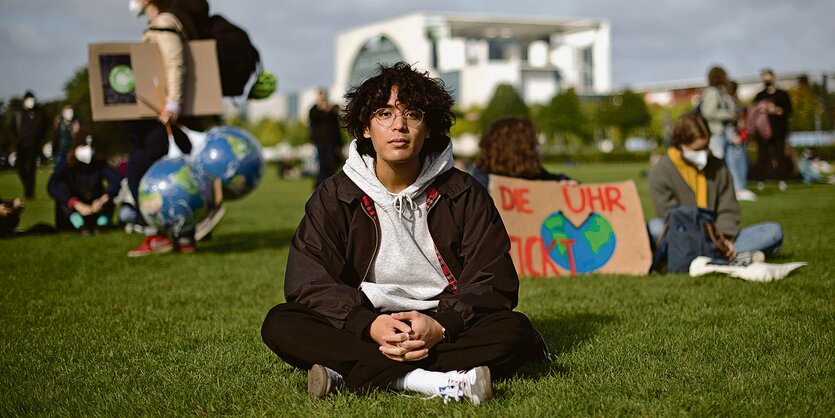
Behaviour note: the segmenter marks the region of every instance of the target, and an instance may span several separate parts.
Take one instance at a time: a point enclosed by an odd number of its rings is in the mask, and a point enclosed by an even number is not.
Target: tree
[[[793,109],[789,121],[791,131],[812,131],[817,130],[816,125],[823,124],[822,116],[824,112],[824,102],[817,97],[808,85],[801,85],[789,91]]]
[[[116,122],[93,122],[91,102],[89,88],[89,77],[87,68],[83,67],[76,71],[72,77],[65,83],[64,87],[66,98],[66,103],[72,106],[76,117],[83,129],[88,129],[100,144],[105,144],[106,153],[129,152],[132,145],[131,141],[126,139],[125,133],[120,123]]]
[[[479,122],[482,132],[486,130],[492,123],[501,118],[514,116],[525,117],[529,117],[529,109],[513,86],[509,84],[499,84],[496,89],[493,96],[487,106],[482,113]]]
[[[455,109],[456,117],[455,123],[450,130],[450,137],[455,138],[460,136],[465,133],[478,134],[480,129],[479,120],[479,116],[482,111],[479,107],[473,106],[466,110],[460,109]]]
[[[592,135],[588,119],[582,109],[578,96],[573,88],[570,88],[553,97],[549,103],[538,112],[536,120],[541,132],[549,139],[559,138],[561,143],[567,133],[580,139],[581,142],[588,143],[592,141]]]
[[[643,96],[628,89],[621,93],[609,96],[598,108],[597,119],[602,125],[616,128],[619,134],[618,137],[621,146],[631,133],[638,128],[647,127],[652,120],[651,115],[645,102]]]

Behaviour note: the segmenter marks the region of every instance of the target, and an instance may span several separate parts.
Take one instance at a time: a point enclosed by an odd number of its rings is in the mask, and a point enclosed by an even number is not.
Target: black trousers
[[[137,205],[138,210],[139,195],[138,190],[141,179],[151,166],[158,160],[167,155],[169,145],[167,132],[164,125],[154,120],[128,121],[122,127],[133,137],[134,147],[129,156],[126,175],[129,189]],[[172,128],[175,142],[185,154],[191,151],[191,146],[187,137],[180,129]],[[139,224],[145,225],[144,217],[138,215]],[[182,123],[186,124],[187,120],[183,119]]]
[[[298,303],[286,303],[275,306],[267,315],[262,327],[262,337],[266,345],[289,365],[306,370],[314,364],[321,364],[342,374],[347,389],[358,391],[374,388],[386,389],[397,379],[416,369],[445,372],[455,370],[465,370],[484,365],[490,367],[492,379],[508,378],[525,362],[544,358],[541,346],[537,345],[536,333],[527,317],[519,312],[501,311],[481,316],[452,343],[441,342],[432,348],[427,358],[416,362],[399,362],[389,359],[379,352],[379,345],[368,337],[362,338],[345,330],[336,328],[325,318],[306,306]]]
[[[790,179],[792,174],[792,162],[785,150],[786,140],[786,136],[776,136],[768,140],[765,140],[757,138],[757,159],[751,170],[751,179],[758,181],[765,181],[771,179],[783,181]]]
[[[24,194],[27,199],[32,199],[35,195],[36,164],[36,160],[39,154],[39,150],[37,146],[22,146],[17,147],[17,155],[15,164],[24,189]]]
[[[334,174],[335,174],[338,168],[337,155],[337,145],[329,142],[317,142],[315,144],[317,151],[317,158],[319,165],[319,171],[316,178],[315,189],[325,180]]]

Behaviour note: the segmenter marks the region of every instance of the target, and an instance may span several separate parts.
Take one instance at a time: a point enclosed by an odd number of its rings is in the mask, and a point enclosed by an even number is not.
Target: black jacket
[[[368,211],[362,199],[370,200],[342,171],[323,183],[306,204],[305,214],[291,243],[284,285],[285,296],[288,302],[302,303],[326,317],[335,327],[344,329],[361,336],[379,314],[358,287],[371,269],[380,242],[379,227],[374,219],[373,204]],[[480,315],[501,310],[511,310],[517,305],[519,281],[509,252],[510,244],[505,228],[491,197],[471,176],[454,168],[435,179],[432,185],[439,195],[430,206],[428,217],[429,230],[439,254],[457,282],[456,290],[447,289],[439,297],[439,304],[434,317],[445,329],[447,337],[452,340]]]
[[[76,199],[84,203],[89,204],[107,192],[111,199],[117,196],[121,183],[119,174],[103,160],[94,160],[89,164],[78,163],[75,167],[71,167],[65,159],[61,161],[55,166],[54,171],[49,180],[47,188],[49,193],[60,206],[69,206],[70,201]],[[106,180],[108,187],[103,186]]]

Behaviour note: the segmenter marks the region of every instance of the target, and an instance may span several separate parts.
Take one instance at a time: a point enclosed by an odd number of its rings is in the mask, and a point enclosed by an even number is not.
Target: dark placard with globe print
[[[131,58],[129,54],[115,54],[113,55],[100,55],[99,60],[103,98],[105,105],[124,104],[136,104],[135,78],[131,63]]]
[[[584,184],[573,186],[563,185],[555,181],[531,181],[490,175],[490,192],[505,224],[511,241],[511,254],[519,276],[549,277],[595,273],[608,273],[638,275],[646,274],[651,262],[651,254],[642,207],[634,182],[630,181],[614,183]]]

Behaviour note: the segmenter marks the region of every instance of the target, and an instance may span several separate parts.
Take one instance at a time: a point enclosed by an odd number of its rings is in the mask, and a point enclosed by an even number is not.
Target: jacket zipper
[[[434,245],[434,237],[433,239],[433,246],[438,260],[441,265],[444,275],[448,282],[448,287],[453,294],[457,294],[458,290],[458,284],[457,280],[450,270],[448,265],[444,260],[442,256],[438,250],[436,245]],[[439,199],[440,195],[435,188],[430,186],[430,187],[427,191],[427,219],[430,212],[434,207]],[[430,235],[431,237],[431,230]]]
[[[370,262],[360,282],[360,286],[364,282],[370,270],[373,265],[377,250],[379,249],[380,242],[379,241],[379,226],[377,217],[372,215],[368,210],[366,199],[366,197],[371,206],[374,204],[372,199],[367,196],[363,196],[363,210],[369,218],[373,221],[375,228],[375,245]]]

